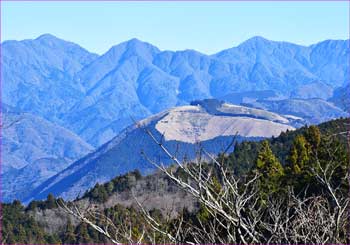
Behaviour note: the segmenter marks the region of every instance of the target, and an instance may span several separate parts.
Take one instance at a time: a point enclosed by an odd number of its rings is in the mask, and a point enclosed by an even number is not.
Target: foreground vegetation
[[[46,201],[34,201],[25,207],[17,201],[3,205],[3,243],[64,243],[68,244],[83,243],[245,243],[348,243],[347,230],[350,226],[348,217],[349,199],[349,166],[348,129],[350,125],[350,119],[338,119],[316,126],[304,127],[295,131],[283,133],[278,137],[258,142],[245,142],[235,145],[235,150],[230,154],[221,154],[215,158],[206,153],[205,149],[200,149],[205,158],[199,158],[191,163],[181,162],[169,153],[174,161],[174,167],[166,168],[154,162],[150,162],[160,170],[158,175],[143,177],[136,171],[120,176],[105,184],[96,186],[74,202],[66,202],[49,195]],[[156,208],[146,209],[134,194],[139,183],[146,180],[150,184],[160,178],[166,180],[168,184],[167,191],[171,191],[178,195],[185,193],[193,198],[196,207],[193,211],[185,208],[171,210],[167,213]],[[65,215],[64,225],[52,231],[46,229],[35,214],[59,209],[56,219]],[[106,207],[109,199],[117,193],[128,193],[135,201],[136,205],[126,206],[119,204]],[[153,139],[162,148],[161,143]],[[210,159],[206,162],[200,159]]]

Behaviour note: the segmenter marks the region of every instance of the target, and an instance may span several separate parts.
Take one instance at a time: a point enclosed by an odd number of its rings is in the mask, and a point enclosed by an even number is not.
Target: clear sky
[[[18,40],[35,38],[45,33],[50,33],[63,39],[75,42],[89,50],[100,54],[108,50],[111,46],[132,38],[137,38],[151,43],[163,50],[168,49],[172,50],[195,49],[204,53],[211,54],[223,49],[235,46],[250,37],[259,35],[272,40],[288,41],[306,45],[327,39],[349,39],[349,2],[206,2],[46,2],[36,2],[2,2],[1,16],[2,20],[2,41],[12,39]]]

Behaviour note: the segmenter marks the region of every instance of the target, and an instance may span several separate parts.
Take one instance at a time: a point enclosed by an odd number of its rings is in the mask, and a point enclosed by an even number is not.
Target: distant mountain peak
[[[160,52],[158,48],[147,42],[142,41],[136,38],[132,38],[134,39],[131,39],[116,45],[111,48],[105,55],[115,58],[120,56],[122,53],[124,58],[127,57],[134,56],[134,55],[143,57],[148,59],[152,59],[154,54]]]
[[[134,43],[132,44],[142,43],[143,44],[148,42],[145,42],[137,38],[132,38],[128,40],[127,39],[126,43]]]
[[[51,43],[53,42],[57,43],[64,42],[68,43],[68,41],[65,41],[51,34],[47,33],[48,34],[43,34],[34,39],[15,40],[6,40],[2,43],[4,44],[11,45],[20,45],[24,43],[32,43],[32,42],[36,43],[45,44],[51,42]]]
[[[245,41],[248,42],[254,42],[252,41],[257,42],[271,42],[271,40],[269,40],[261,36],[254,36]]]
[[[40,44],[51,45],[55,44],[56,45],[67,44],[73,44],[75,46],[80,46],[76,44],[59,38],[51,34],[49,34],[47,33],[40,36],[33,40],[35,42],[39,42]]]
[[[112,48],[111,49],[123,47],[133,48],[144,47],[151,47],[157,49],[159,49],[150,43],[145,41],[143,41],[137,38],[133,38],[128,40],[127,40],[116,45],[112,46]]]
[[[36,38],[35,40],[50,40],[55,39],[55,40],[59,39],[59,38],[51,34],[47,33],[46,33],[44,34],[43,34]]]
[[[140,40],[136,38],[133,38],[125,42],[126,43],[128,48],[135,49],[140,49],[145,48],[159,51],[159,49],[155,46],[147,42]]]
[[[302,45],[298,45],[294,43],[286,41],[279,41],[267,39],[261,36],[255,36],[249,39],[248,39],[239,45],[238,48],[255,47],[260,49],[273,46],[271,47],[276,47],[282,45],[287,46],[304,47],[306,47]]]
[[[29,41],[36,43],[37,45],[41,45],[51,47],[56,47],[60,49],[63,48],[72,48],[76,49],[81,50],[87,55],[89,55],[94,58],[94,57],[98,56],[94,53],[90,52],[84,48],[77,44],[73,42],[65,40],[51,34],[47,33],[42,35],[41,35],[35,39]]]
[[[270,40],[269,40],[261,36],[254,36],[250,38],[245,41],[238,46],[240,46],[258,44],[267,44],[275,42]]]

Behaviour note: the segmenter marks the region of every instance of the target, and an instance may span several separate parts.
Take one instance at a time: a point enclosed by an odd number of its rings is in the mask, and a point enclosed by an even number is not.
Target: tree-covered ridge
[[[13,203],[9,204],[2,204],[2,235],[3,243],[8,244],[43,244],[48,243],[53,244],[58,243],[61,241],[57,234],[49,234],[44,231],[43,227],[41,227],[35,219],[29,215],[22,204],[18,201],[14,201]]]
[[[263,141],[258,142],[250,141],[244,141],[246,142],[237,143],[234,148],[234,150],[229,156],[224,159],[228,164],[232,164],[232,165],[235,170],[236,174],[243,174],[250,170],[254,164],[257,157],[259,151],[263,145]],[[293,144],[295,138],[301,135],[305,135],[309,127],[310,126],[305,126],[293,131],[282,132],[279,137],[273,137],[266,140],[269,142],[271,149],[273,153],[279,160],[282,165],[286,165],[288,154]],[[339,119],[333,120],[320,124],[317,126],[323,136],[329,140],[333,137],[337,140],[339,140],[342,144],[346,144],[346,138],[344,132],[349,131],[350,118],[341,118]]]
[[[282,133],[279,137],[259,142],[244,142],[236,145],[233,153],[227,156],[221,155],[217,159],[233,170],[233,174],[244,180],[249,181],[259,175],[257,183],[259,192],[257,198],[258,207],[266,210],[262,216],[262,220],[271,219],[268,215],[271,199],[280,200],[281,204],[287,206],[291,188],[297,197],[301,198],[305,205],[309,205],[311,211],[317,210],[319,204],[315,200],[321,199],[325,201],[329,200],[328,207],[329,211],[336,210],[338,203],[333,201],[332,195],[344,195],[348,193],[349,187],[345,180],[346,173],[349,167],[349,153],[347,149],[345,134],[349,126],[350,118],[334,120],[317,126],[306,126],[298,130]],[[80,223],[75,220],[67,222],[63,228],[52,233],[46,232],[40,222],[32,215],[40,210],[54,210],[61,201],[49,195],[46,201],[33,201],[25,209],[17,200],[11,204],[3,205],[3,237],[7,243],[105,243],[112,242],[85,223]],[[171,242],[165,235],[155,232],[146,220],[142,211],[135,207],[126,207],[118,205],[102,209],[103,214],[112,220],[117,227],[127,224],[131,230],[129,240],[124,237],[119,240],[126,243],[140,239],[144,243],[156,242],[160,243]],[[185,225],[178,239],[196,243],[199,234],[186,233],[186,227],[195,227],[206,230],[210,233],[215,218],[211,210],[201,204],[197,203],[197,208],[192,211],[185,209],[181,210],[169,221],[164,213],[154,209],[148,213],[170,234],[176,234],[176,227],[181,220]],[[149,184],[161,178],[172,181],[167,177],[156,174],[152,176],[141,176],[137,170],[128,174],[120,176],[102,185],[97,185],[89,191],[79,200],[74,201],[89,200],[93,203],[104,205],[112,194],[129,192],[139,183],[147,179]],[[215,198],[219,198],[224,192],[224,175],[212,164],[203,164],[203,172],[210,173],[211,182],[210,192]],[[341,219],[339,227],[332,224],[320,224],[310,218],[309,222],[316,233],[323,227],[335,230],[334,236],[345,244],[346,236],[344,225],[347,219]],[[231,231],[235,234],[240,230],[227,230],[220,228],[216,231],[220,235],[215,242],[230,241]],[[327,176],[329,183],[333,186],[339,187],[336,193],[330,192],[326,185],[320,184],[319,179],[321,175]],[[174,174],[181,180],[190,179],[188,175],[180,169],[174,169]],[[259,227],[267,238],[276,239],[270,230],[265,227]],[[301,232],[307,230],[306,224],[301,224],[296,229]],[[293,214],[290,218],[297,220],[298,216]],[[237,234],[237,241],[245,243]],[[327,169],[331,170],[332,175],[328,175]],[[174,190],[175,183],[169,190]],[[250,213],[244,213],[248,218]],[[203,235],[203,239],[210,239]],[[295,238],[297,242],[304,242]],[[102,221],[96,220],[97,224]],[[244,185],[238,187],[244,188]]]
[[[304,139],[304,136],[310,131],[309,128],[313,129],[314,127],[305,126],[297,130],[293,131],[282,132],[280,136],[262,141],[245,141],[235,144],[234,151],[223,158],[226,164],[233,167],[235,174],[240,175],[246,174],[254,165],[259,157],[258,154],[262,149],[266,148],[267,143],[271,149],[272,153],[282,165],[286,165],[291,150],[296,151],[291,147],[295,147],[295,141],[300,141],[300,138]],[[138,170],[136,170],[127,174],[116,177],[112,180],[103,184],[98,184],[90,190],[86,192],[83,196],[99,202],[105,202],[112,193],[121,192],[129,190],[136,184],[138,180],[147,178],[151,179],[148,181],[156,181],[150,176],[142,177]],[[350,123],[350,118],[344,119],[337,119],[318,125],[321,134],[327,136],[333,137],[338,140],[344,145],[346,138],[343,134],[338,134],[347,131],[346,123]],[[180,176],[182,170],[178,168],[177,172]],[[220,159],[222,156],[218,155]],[[161,177],[165,178],[167,177],[163,176]],[[155,177],[159,178],[160,176]]]
[[[110,181],[102,185],[98,184],[98,183],[90,190],[86,192],[83,196],[83,198],[89,198],[103,203],[103,202],[107,201],[108,197],[113,193],[117,192],[121,192],[129,190],[135,185],[137,181],[141,179],[142,177],[139,171],[137,170],[136,170],[131,172],[124,175],[118,176]]]

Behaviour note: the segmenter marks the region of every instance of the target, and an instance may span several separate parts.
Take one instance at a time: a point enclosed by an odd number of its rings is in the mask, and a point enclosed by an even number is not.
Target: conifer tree
[[[303,135],[298,135],[294,140],[293,144],[291,148],[290,153],[287,159],[290,167],[293,174],[301,174],[305,169],[310,159],[310,151],[308,143]]]
[[[309,185],[314,185],[313,174],[311,170],[312,166],[312,159],[311,148],[311,144],[307,141],[303,135],[297,135],[294,140],[289,153],[287,157],[287,167],[288,175],[285,179],[286,184],[293,187],[295,192],[297,193],[306,194],[303,192],[311,186]]]
[[[274,193],[280,190],[280,183],[281,179],[284,175],[284,170],[281,164],[273,153],[271,149],[267,140],[262,142],[262,146],[258,154],[256,162],[256,169],[258,173],[262,175],[260,179],[260,184],[262,199],[265,200],[269,194]]]
[[[309,127],[308,128],[305,133],[305,138],[310,145],[313,152],[316,152],[319,145],[320,145],[321,139],[321,134],[319,128],[316,126],[313,125]]]
[[[52,196],[54,195],[50,193],[47,197],[46,204],[46,208],[50,209],[58,207],[57,206],[56,201],[54,196]]]

